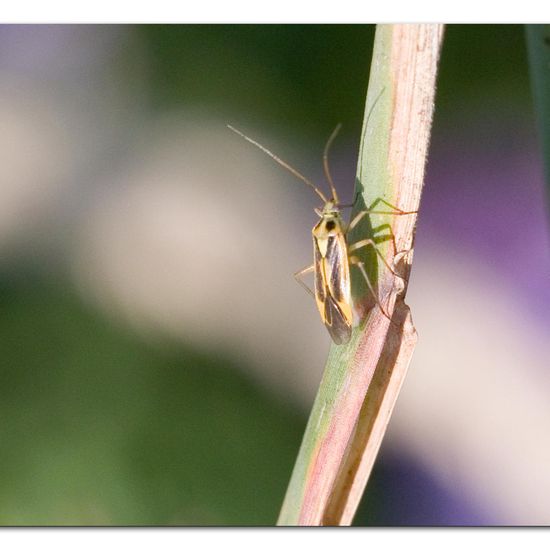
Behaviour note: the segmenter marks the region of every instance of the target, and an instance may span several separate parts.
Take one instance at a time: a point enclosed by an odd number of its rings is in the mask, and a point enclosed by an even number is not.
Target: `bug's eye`
[[[336,225],[334,221],[330,220],[326,222],[325,227],[327,231],[330,231],[334,229]]]

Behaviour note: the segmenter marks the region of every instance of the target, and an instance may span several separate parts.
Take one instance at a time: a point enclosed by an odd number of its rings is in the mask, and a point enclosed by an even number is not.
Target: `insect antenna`
[[[365,121],[364,128],[365,136],[367,130],[370,117],[376,105],[381,97],[385,91],[385,86],[384,86],[379,93],[373,102],[370,108]],[[363,179],[363,163],[360,163],[360,180],[362,183]],[[362,155],[362,149],[359,154]],[[364,140],[362,140],[362,143],[364,143]]]
[[[323,201],[325,203],[329,202],[328,201],[325,195],[308,179],[299,172],[292,167],[259,143],[255,141],[238,130],[230,125],[227,125],[228,128],[246,140],[260,149],[268,155],[279,164],[285,168],[295,176],[302,181],[307,185],[312,188]]]
[[[333,200],[335,204],[339,205],[339,201],[337,193],[330,171],[329,167],[328,154],[332,143],[341,129],[342,125],[340,122],[333,131],[326,143],[323,155],[323,163],[325,175],[330,186]]]

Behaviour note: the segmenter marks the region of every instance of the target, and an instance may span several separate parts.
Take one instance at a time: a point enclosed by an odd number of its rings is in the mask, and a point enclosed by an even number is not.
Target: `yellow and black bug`
[[[314,227],[312,231],[314,254],[313,264],[295,273],[295,278],[315,299],[321,318],[335,344],[345,344],[350,340],[353,323],[353,312],[351,290],[350,265],[356,265],[361,271],[368,287],[382,312],[387,315],[379,301],[362,262],[350,253],[371,245],[387,268],[396,275],[377,247],[373,239],[364,239],[350,245],[347,242],[347,235],[361,220],[366,214],[389,214],[394,215],[411,214],[416,212],[406,212],[379,198],[375,203],[382,202],[395,211],[361,210],[346,226],[341,215],[341,208],[348,205],[340,204],[337,192],[329,170],[328,155],[330,147],[340,128],[339,124],[329,138],[324,149],[323,160],[324,171],[331,190],[331,197],[327,198],[310,180],[263,146],[228,124],[230,129],[260,149],[315,191],[324,203],[323,209],[314,209],[321,219]],[[314,293],[299,277],[314,272]]]

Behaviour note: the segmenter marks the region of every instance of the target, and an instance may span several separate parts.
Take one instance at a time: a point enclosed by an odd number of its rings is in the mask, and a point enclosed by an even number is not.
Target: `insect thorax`
[[[315,239],[327,239],[332,236],[342,235],[344,232],[343,222],[339,210],[333,210],[331,211],[322,211],[321,220],[316,224],[312,231],[312,233]]]

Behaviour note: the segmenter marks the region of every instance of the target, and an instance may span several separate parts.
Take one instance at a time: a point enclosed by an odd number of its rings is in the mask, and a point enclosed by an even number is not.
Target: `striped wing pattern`
[[[315,284],[315,295],[318,308],[324,323],[333,340],[337,344],[342,344],[348,342],[351,336],[352,316],[351,304],[349,267],[347,257],[347,246],[343,235],[329,236],[325,255],[323,256],[315,239],[314,240]]]

